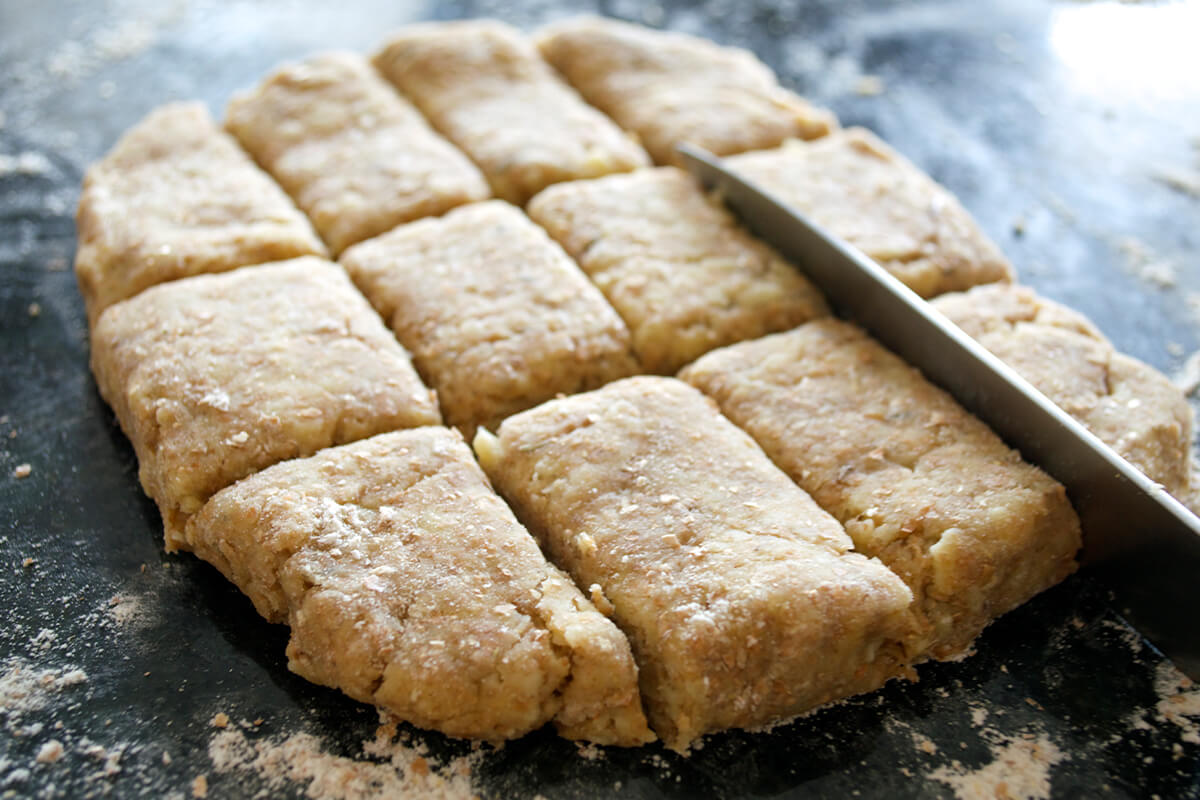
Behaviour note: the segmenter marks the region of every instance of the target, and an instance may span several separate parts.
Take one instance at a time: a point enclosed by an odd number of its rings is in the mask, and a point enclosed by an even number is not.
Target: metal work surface
[[[252,84],[277,62],[333,47],[370,51],[390,28],[418,19],[493,15],[527,27],[580,10],[610,14],[749,47],[778,71],[783,81],[852,124],[865,124],[957,194],[1013,261],[1023,282],[1089,315],[1120,349],[1186,380],[1200,338],[1200,76],[1192,41],[1200,23],[1198,3],[954,2],[667,3],[347,2],[0,2],[0,571],[0,796],[164,796],[367,796],[428,786],[420,751],[432,766],[471,767],[447,778],[486,797],[775,797],[915,797],[956,796],[1200,797],[1200,694],[1114,614],[1105,586],[1085,571],[996,622],[963,662],[922,666],[919,683],[895,684],[766,732],[713,735],[687,759],[655,746],[630,751],[577,747],[544,730],[495,750],[400,726],[400,744],[376,740],[377,712],[287,672],[284,627],[268,625],[218,572],[188,555],[165,555],[157,510],[138,488],[135,458],[87,372],[86,324],[70,266],[75,244],[73,214],[83,170],[147,111],[171,99],[198,98],[219,114],[232,91]]]

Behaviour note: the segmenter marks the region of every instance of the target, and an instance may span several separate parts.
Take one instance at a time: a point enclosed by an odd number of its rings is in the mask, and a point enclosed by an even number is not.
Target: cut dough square
[[[706,731],[763,725],[844,696],[874,689],[891,677],[907,674],[898,644],[911,623],[911,593],[898,578],[878,562],[850,552],[852,544],[839,524],[770,462],[756,443],[719,414],[709,399],[675,379],[643,376],[622,380],[594,392],[551,401],[505,420],[496,436],[480,430],[474,445],[483,467],[554,561],[613,608],[612,617],[629,637],[640,668],[643,699],[653,727],[668,746],[681,751]]]
[[[727,165],[802,212],[831,232],[864,252],[922,297],[1014,278],[1011,266],[956,198],[866,129],[851,128],[812,142],[791,141],[778,149],[734,156]]]
[[[107,309],[97,322],[92,339],[92,365],[99,388],[137,452],[141,485],[161,510],[168,551],[184,546],[183,524],[211,495],[239,479],[281,460],[309,455],[320,449],[395,429],[440,423],[435,396],[421,383],[406,353],[338,266],[313,256],[216,275],[195,277],[155,287]]]
[[[253,164],[230,137],[218,129],[201,103],[179,103],[158,108],[127,132],[105,158],[87,170],[77,216],[79,243],[74,266],[91,325],[110,304],[133,296],[152,285],[185,277],[310,254],[325,255],[325,248],[308,222],[283,191]]]
[[[265,618],[290,625],[289,667],[307,679],[341,689],[355,699],[375,704],[415,724],[452,735],[492,740],[514,738],[553,720],[563,735],[607,744],[634,745],[651,740],[639,699],[636,668],[626,638],[538,551],[538,546],[491,487],[459,434],[438,426],[386,434],[273,466],[218,493],[187,523],[188,544],[246,593]]]
[[[675,146],[683,141],[699,145],[720,156],[775,146],[790,138],[811,139],[825,135],[838,126],[834,116],[779,86],[773,73],[749,51],[728,47],[681,33],[657,31],[609,19],[579,18],[549,25],[538,38],[542,55],[593,105],[610,115],[624,128],[637,134],[654,160],[660,164],[678,164]]]
[[[437,392],[446,420],[472,436],[477,425],[494,428],[503,418],[560,394],[592,389],[639,371],[623,321],[560,247],[518,209],[500,200],[458,208],[444,217],[412,223],[345,252],[342,264],[412,354],[418,371]]]
[[[818,291],[778,254],[744,230],[724,207],[708,196],[684,171],[668,167],[551,186],[530,203],[528,211],[572,255],[622,316],[632,332],[635,353],[647,371],[668,375],[711,349],[793,327],[829,311]]]
[[[950,293],[934,300],[932,305],[1013,368],[1052,400],[1153,480],[1184,502],[1191,502],[1193,491],[1191,452],[1194,416],[1185,396],[1167,377],[1143,362],[1121,354],[1080,314],[1039,296],[1027,287],[1000,284],[978,287],[966,293]]]
[[[374,59],[375,65],[424,111],[436,127],[472,157],[487,175],[497,196],[520,205],[550,183],[628,171],[649,164],[646,153],[611,121],[581,100],[543,61],[532,44],[516,29],[494,21],[470,21],[416,25],[394,34]]]
[[[431,129],[425,119],[359,56],[346,53],[328,53],[276,69],[257,89],[234,97],[227,110],[226,127],[306,212],[334,253],[413,219],[443,213],[453,207],[491,196],[485,178],[466,157]]]
[[[910,659],[954,657],[964,652],[978,633],[991,621],[1072,573],[1080,540],[1079,523],[1062,486],[1029,464],[939,389],[852,324],[830,319],[812,322],[796,330],[712,352],[683,371],[680,376],[712,397],[728,417],[750,433],[778,465],[846,527],[858,551],[878,558],[903,578],[915,595],[914,609],[920,624],[907,644]]]

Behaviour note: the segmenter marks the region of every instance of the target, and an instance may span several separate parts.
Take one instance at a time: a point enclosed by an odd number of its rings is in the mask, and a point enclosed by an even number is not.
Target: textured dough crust
[[[714,398],[724,413],[752,435],[774,461],[846,527],[858,551],[879,558],[905,580],[915,595],[914,609],[921,624],[907,643],[910,659],[953,657],[962,653],[989,622],[1072,573],[1080,541],[1079,523],[1062,486],[1028,463],[943,392],[856,327],[834,319],[814,321],[794,331],[712,352],[681,372],[681,377]]]
[[[376,704],[417,725],[457,736],[496,740],[518,737],[553,719],[563,735],[608,744],[637,745],[651,740],[637,692],[637,673],[627,640],[539,551],[533,539],[494,492],[459,434],[444,428],[428,427],[383,435],[271,467],[217,494],[187,524],[188,544],[244,591],[268,620],[290,624],[289,667],[307,679],[341,689],[355,699]]]
[[[421,384],[408,356],[338,266],[319,258],[308,257],[275,264],[250,267],[219,275],[199,276],[155,287],[104,311],[92,335],[92,366],[99,388],[137,452],[142,486],[161,509],[168,551],[184,546],[183,524],[211,495],[235,481],[283,459],[310,455],[319,449],[395,429],[440,423],[435,396]]]
[[[571,253],[622,316],[632,332],[634,351],[647,371],[668,375],[711,349],[787,329],[829,312],[817,289],[777,253],[745,231],[722,205],[708,196],[687,174],[673,166],[550,187],[529,203],[528,213]]]
[[[622,320],[558,245],[516,208],[498,200],[457,209],[442,218],[411,223],[344,253],[342,263],[412,355],[419,372],[437,392],[446,420],[472,437],[478,424],[493,429],[503,418],[560,394],[592,389],[640,370],[630,350],[629,334]]]
[[[650,163],[644,151],[605,116],[589,106],[544,63],[533,46],[518,30],[493,20],[416,25],[397,32],[374,58],[375,66],[420,107],[436,127],[472,157],[488,177],[497,196],[519,205],[551,183],[629,171]]]
[[[1012,267],[954,196],[866,129],[851,128],[812,142],[792,141],[777,149],[737,156],[729,160],[729,167],[768,190],[873,259],[924,298],[1014,277]]]
[[[623,128],[636,133],[657,164],[679,164],[675,146],[682,142],[694,143],[718,155],[772,147],[791,137],[810,139],[826,135],[837,126],[834,116],[779,86],[773,73],[749,51],[723,46],[682,33],[664,32],[609,19],[580,18],[550,25],[540,33],[538,44],[543,56],[592,104],[611,116]]]
[[[474,445],[488,475],[554,560],[584,586],[612,604],[614,619],[629,637],[640,668],[643,697],[653,727],[668,746],[681,751],[705,732],[766,724],[847,695],[872,690],[891,677],[907,674],[897,642],[907,631],[912,595],[898,578],[877,562],[854,553],[841,526],[772,464],[750,438],[723,418],[702,394],[674,379],[642,376],[619,381],[597,391],[556,400],[505,420],[495,437],[481,430]]]
[[[364,59],[349,53],[328,53],[275,69],[256,90],[235,96],[227,110],[226,127],[306,212],[334,253],[414,219],[443,213],[453,207],[491,196],[482,174],[468,159],[429,127],[419,113],[374,72]]]
[[[944,295],[933,302],[933,307],[942,312],[1153,480],[1182,501],[1189,502],[1194,491],[1191,458],[1193,414],[1185,396],[1166,376],[1144,363],[1120,353],[1080,314],[1039,296],[1027,287],[997,285],[978,287],[968,292]]]
[[[257,168],[232,139],[217,128],[202,103],[181,103],[161,106],[124,134],[107,156],[87,169],[77,215],[79,244],[74,267],[91,326],[105,308],[156,284],[184,277],[311,254],[325,255],[325,249],[308,222],[279,187]]]

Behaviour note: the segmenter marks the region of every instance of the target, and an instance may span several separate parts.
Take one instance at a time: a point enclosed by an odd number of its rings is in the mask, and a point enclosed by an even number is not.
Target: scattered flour
[[[955,761],[932,772],[928,777],[949,786],[959,800],[993,800],[997,798],[1028,798],[1032,800],[1048,800],[1051,795],[1051,767],[1069,758],[1044,734],[1028,733],[1017,737],[998,736],[991,746],[992,761],[974,770]]]
[[[1181,740],[1193,744],[1200,744],[1200,688],[1168,662],[1163,662],[1157,667],[1155,687],[1160,699],[1154,708],[1158,719],[1178,726],[1181,730]]]
[[[210,739],[208,754],[218,774],[234,771],[252,771],[268,788],[260,795],[269,796],[280,791],[288,784],[303,784],[306,796],[318,800],[364,800],[376,797],[401,798],[416,797],[455,800],[477,796],[470,783],[473,766],[485,751],[477,748],[471,754],[440,764],[432,762],[423,747],[410,745],[396,738],[397,729],[394,721],[379,725],[374,738],[363,743],[366,759],[358,760],[332,754],[326,751],[317,737],[302,733],[251,740],[242,731],[232,727],[221,730]]]

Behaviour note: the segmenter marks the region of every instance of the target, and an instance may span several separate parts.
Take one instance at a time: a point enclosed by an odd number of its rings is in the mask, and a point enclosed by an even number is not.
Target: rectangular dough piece
[[[923,298],[987,283],[1013,280],[1013,268],[955,197],[869,131],[853,127],[812,142],[789,141],[777,149],[731,157],[729,167],[790,204],[834,234],[863,251]]]
[[[380,706],[415,724],[454,736],[496,740],[519,737],[552,719],[564,736],[607,744],[636,745],[652,740],[640,703],[636,669],[627,639],[541,554],[535,542],[493,490],[458,433],[438,426],[385,434],[271,467],[216,494],[187,525],[188,544],[247,594],[266,619],[290,625],[289,668],[311,681],[341,689],[353,698]]]
[[[1025,463],[992,432],[914,370],[853,325],[830,318],[810,323],[796,330],[712,352],[683,371],[680,376],[715,399],[723,412],[755,438],[770,457],[823,507],[844,524],[858,551],[878,558],[901,576],[913,591],[919,626],[907,644],[910,659],[957,657],[990,621],[1071,574],[1080,542],[1080,525],[1062,486],[1035,467]]]
[[[680,169],[667,167],[550,187],[529,203],[528,212],[575,258],[625,320],[632,333],[634,351],[647,371],[668,375],[711,349],[793,327],[829,312],[826,303],[813,285],[779,255],[745,231],[728,211]]]
[[[285,459],[306,456],[320,449],[392,430],[440,423],[435,396],[420,381],[406,353],[338,266],[313,256],[207,276],[199,276],[158,286],[110,307],[100,316],[92,335],[92,367],[99,388],[138,454],[140,483],[162,512],[167,550],[184,546],[183,524],[212,494],[253,472]]]
[[[1065,307],[1041,297],[1027,287],[997,284],[940,296],[931,304],[1019,373],[1043,393],[1149,477],[1185,503],[1190,502],[1194,491],[1191,458],[1193,415],[1184,393],[1164,375],[1146,364],[1116,351],[1086,318]]]
[[[611,116],[620,126],[636,134],[657,164],[679,164],[675,146],[682,142],[694,143],[720,156],[774,146],[789,138],[811,139],[825,135],[838,126],[834,116],[779,86],[774,74],[751,53],[681,33],[659,31],[615,20],[583,17],[552,24],[542,31],[537,42],[543,56],[593,105]]]
[[[361,57],[347,53],[328,53],[275,69],[256,90],[236,95],[227,108],[226,127],[267,171],[273,175],[310,218],[335,255],[352,244],[377,235],[415,218],[441,214],[456,206],[490,197],[490,191],[482,174],[469,159],[431,129],[419,112],[395,92]]]
[[[493,429],[503,418],[556,396],[591,389],[639,371],[623,321],[561,248],[519,210],[501,200],[458,208],[444,217],[412,223],[349,250],[342,256],[343,265],[412,355],[418,371],[437,392],[447,422],[472,436],[478,424]]]
[[[130,297],[155,284],[190,276],[311,254],[323,255],[327,252],[308,221],[274,182],[258,169],[229,136],[218,129],[202,103],[178,103],[156,109],[123,136],[107,156],[87,169],[77,215],[79,244],[74,267],[91,326],[110,304]]]
[[[601,602],[611,603],[613,618],[630,639],[640,670],[643,699],[652,725],[667,746],[682,751],[707,731],[765,725],[848,695],[873,690],[892,677],[908,674],[898,643],[911,624],[909,589],[881,564],[855,553],[842,527],[766,458],[761,449],[696,390],[672,378],[642,376],[619,381],[595,392],[554,400],[504,421],[496,437],[480,430],[474,446],[485,470],[552,559]]]
[[[536,49],[517,29],[492,20],[475,20],[417,25],[401,30],[391,37],[373,60],[378,69],[417,104],[441,132],[469,154],[486,174],[497,196],[519,205],[551,183],[629,171],[650,163],[642,148],[602,114],[586,104],[539,56]]]

